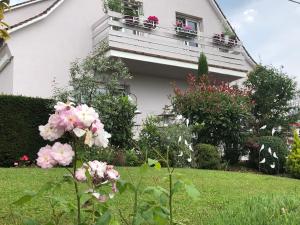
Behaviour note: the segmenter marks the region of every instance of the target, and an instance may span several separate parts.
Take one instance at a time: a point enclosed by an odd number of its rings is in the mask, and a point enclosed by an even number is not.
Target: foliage
[[[168,158],[170,162],[170,165],[177,167],[186,167],[191,165],[187,160],[190,156],[189,145],[192,145],[192,127],[188,127],[180,122],[179,123],[175,121],[174,123],[169,125],[163,124],[161,118],[149,116],[146,120],[141,131],[140,135],[139,144],[142,152],[145,157],[156,158],[158,153],[163,156],[167,157],[167,152],[169,153]],[[164,162],[160,162],[164,165]]]
[[[125,153],[125,165],[128,166],[132,167],[136,166],[140,166],[141,164],[141,163],[136,151],[133,149],[131,150],[127,150]]]
[[[202,52],[201,52],[198,63],[198,78],[199,78],[203,75],[208,75],[208,65],[206,57],[204,53]]]
[[[105,0],[104,3],[104,11],[107,12],[109,10],[120,13],[124,12],[123,11],[122,1],[120,0]]]
[[[106,126],[107,131],[112,134],[111,141],[110,141],[113,146],[120,148],[129,148],[132,146],[133,130],[134,123],[133,119],[135,115],[136,105],[131,102],[128,96],[116,95],[107,94],[103,94],[94,98],[93,105],[99,113],[101,120]]]
[[[49,107],[52,102],[51,100],[38,98],[34,98],[19,96],[0,95],[0,160],[0,166],[13,166],[14,162],[18,161],[20,157],[26,154],[30,159],[35,160],[36,158],[36,154],[41,147],[47,143],[39,136],[38,129],[39,125],[46,122],[52,110]]]
[[[253,141],[252,147],[248,150],[250,150],[249,156],[249,160],[251,164],[256,166],[260,171],[269,174],[275,174],[284,171],[286,159],[288,152],[287,147],[285,143],[281,138],[273,136],[263,136],[252,139],[252,143]],[[273,166],[275,168],[272,168],[272,164]]]
[[[91,148],[87,147],[83,147],[84,154],[82,156],[82,160],[86,162],[94,160],[103,161],[107,162],[109,164],[114,164],[115,151],[116,150],[110,147],[106,148],[93,147]]]
[[[296,93],[296,82],[292,79],[288,77],[288,75],[277,69],[273,67],[269,67],[258,65],[253,71],[249,73],[248,78],[245,84],[251,91],[250,98],[254,105],[252,112],[255,118],[253,126],[256,134],[261,135],[268,135],[274,127],[282,126],[283,128],[287,129],[290,122],[294,122],[296,118],[289,116],[289,114],[292,108],[288,102],[293,99]],[[262,130],[261,127],[266,126],[264,125],[268,125],[266,129]]]
[[[290,153],[288,156],[287,163],[287,171],[295,177],[298,178],[300,178],[300,140],[297,132],[295,130],[294,133],[294,141],[291,152]]]
[[[84,103],[93,106],[99,114],[102,122],[106,125],[106,130],[112,134],[111,143],[113,146],[121,148],[127,148],[131,143],[133,135],[132,133],[132,129],[134,125],[133,120],[135,115],[136,105],[132,103],[126,95],[126,91],[122,89],[122,82],[132,78],[125,64],[120,59],[105,57],[105,53],[107,49],[107,43],[103,42],[99,46],[93,53],[81,61],[77,61],[72,64],[70,71],[70,79],[68,88],[55,88],[54,95],[55,100],[66,101],[69,99],[76,103]]]
[[[197,143],[205,143],[217,146],[223,144],[225,153],[224,158],[232,164],[237,162],[242,152],[241,144],[243,140],[248,123],[251,116],[250,112],[251,106],[247,91],[241,90],[235,86],[232,87],[228,84],[214,85],[209,83],[208,79],[205,75],[198,82],[194,75],[188,75],[188,86],[187,90],[182,90],[175,86],[175,95],[172,100],[172,102],[175,112],[182,115],[190,120],[192,124],[196,125],[195,131],[198,135]]]
[[[9,37],[9,35],[6,29],[10,26],[9,25],[3,21],[4,17],[4,11],[9,8],[10,0],[1,0],[0,3],[0,48],[1,46],[1,42],[7,40]]]
[[[194,147],[194,156],[195,160],[196,168],[203,169],[218,169],[220,168],[221,160],[220,154],[218,151],[217,147],[207,144],[199,144]]]

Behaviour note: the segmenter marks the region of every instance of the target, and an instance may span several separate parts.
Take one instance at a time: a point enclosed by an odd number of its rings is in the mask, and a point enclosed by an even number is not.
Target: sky
[[[287,0],[217,0],[226,16],[232,25],[245,46],[255,60],[259,63],[267,65],[273,65],[279,68],[283,67],[283,71],[287,73],[291,77],[295,77],[298,82],[298,87],[300,87],[300,5],[291,2]],[[11,0],[12,5],[23,0]]]

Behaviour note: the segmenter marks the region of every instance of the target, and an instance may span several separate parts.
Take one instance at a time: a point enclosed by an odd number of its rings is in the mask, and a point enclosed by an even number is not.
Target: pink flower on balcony
[[[192,30],[192,27],[187,25],[187,26],[182,27],[186,30]]]

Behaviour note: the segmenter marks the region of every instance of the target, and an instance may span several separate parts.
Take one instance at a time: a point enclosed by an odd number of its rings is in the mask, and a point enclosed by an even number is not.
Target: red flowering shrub
[[[244,132],[251,117],[251,105],[247,90],[242,90],[235,86],[229,86],[229,84],[223,83],[220,85],[211,84],[208,80],[207,76],[202,76],[199,82],[196,77],[190,74],[187,79],[188,83],[188,88],[183,90],[175,86],[175,95],[172,100],[173,106],[176,113],[181,114],[190,120],[195,126],[195,131],[198,135],[197,143],[204,143],[216,145],[222,144],[224,148],[224,158],[231,163],[236,163],[242,151],[241,143],[243,142]]]

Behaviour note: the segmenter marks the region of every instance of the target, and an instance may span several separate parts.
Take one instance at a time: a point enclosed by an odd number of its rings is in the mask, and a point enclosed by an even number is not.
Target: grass
[[[175,219],[183,224],[193,225],[222,224],[230,224],[234,225],[245,224],[249,225],[256,224],[260,225],[271,224],[300,224],[300,181],[293,179],[245,173],[183,169],[177,169],[177,173],[193,181],[195,185],[201,193],[201,197],[199,201],[193,202],[186,197],[184,193],[180,194],[175,197]],[[50,180],[59,179],[66,173],[64,169],[57,169],[45,170],[34,168],[28,168],[20,169],[14,168],[8,169],[0,168],[0,225],[13,224],[13,220],[10,215],[10,203],[16,200],[22,196],[26,190],[37,190],[45,183]],[[13,208],[13,211],[19,211],[24,217],[33,217],[43,224],[49,223],[50,213],[49,203],[41,197],[37,197],[23,208]],[[125,194],[115,197],[112,201],[112,205],[120,207],[126,213],[130,213],[132,200],[132,195]],[[151,185],[155,182],[161,185],[165,186],[165,180],[162,178],[166,171],[154,172],[145,180],[147,185]],[[134,180],[137,175],[137,168],[119,168],[122,178],[128,180],[128,173]],[[63,185],[62,193],[57,193],[68,199],[73,198],[73,186]],[[66,219],[62,224],[67,225],[71,223]]]

